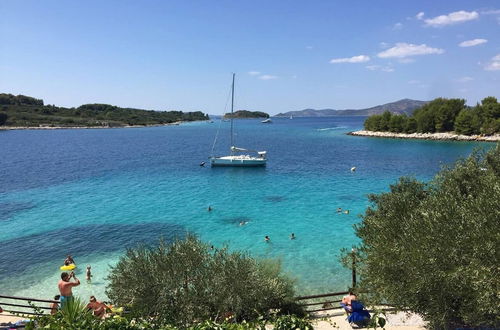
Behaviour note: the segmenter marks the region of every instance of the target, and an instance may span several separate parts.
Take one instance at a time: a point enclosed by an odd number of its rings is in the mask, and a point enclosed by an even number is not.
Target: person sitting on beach
[[[86,279],[87,281],[91,281],[91,277],[93,276],[91,273],[91,267],[89,264],[86,269]]]
[[[59,280],[58,285],[61,297],[60,298],[61,308],[63,308],[65,304],[73,299],[72,290],[73,287],[80,285],[80,281],[76,277],[73,271],[69,274],[65,272],[64,271],[61,275],[61,280]],[[74,282],[69,282],[72,277],[74,278]]]
[[[55,302],[50,305],[51,310],[50,313],[51,314],[53,315],[56,314],[59,309],[59,302]],[[60,299],[60,295],[56,295],[55,297],[54,295],[54,300],[58,301]]]
[[[349,294],[343,297],[341,303],[345,305],[344,309],[345,308],[348,313],[351,308],[352,301],[356,300],[357,298],[353,291],[351,290],[349,290]]]
[[[66,259],[64,261],[64,265],[67,266],[71,264],[75,264],[74,260],[71,255],[68,255]]]
[[[361,302],[357,301],[356,295],[350,290],[348,295],[343,297],[342,302],[339,304],[343,307],[347,313],[348,317],[347,319],[350,324],[354,324],[360,327],[365,327],[368,323],[371,317],[369,313]]]
[[[266,235],[265,238],[265,242],[270,242],[270,237]]]
[[[107,306],[103,303],[96,300],[95,296],[90,296],[90,301],[87,305],[86,308],[93,311],[93,315],[99,318],[103,318],[105,315]]]

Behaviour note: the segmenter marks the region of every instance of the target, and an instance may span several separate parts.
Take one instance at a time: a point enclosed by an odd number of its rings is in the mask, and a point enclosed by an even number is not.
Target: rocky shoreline
[[[186,122],[180,121],[174,122],[165,124],[143,125],[135,125],[113,126],[50,126],[46,125],[34,126],[0,126],[0,131],[3,130],[44,130],[67,129],[105,129],[128,128],[134,128],[155,127],[166,126],[179,125]]]
[[[500,134],[490,136],[476,135],[460,135],[453,132],[439,133],[413,133],[409,134],[405,133],[381,132],[369,131],[361,130],[347,133],[348,135],[359,136],[363,136],[385,138],[408,139],[442,140],[467,141],[500,142]]]

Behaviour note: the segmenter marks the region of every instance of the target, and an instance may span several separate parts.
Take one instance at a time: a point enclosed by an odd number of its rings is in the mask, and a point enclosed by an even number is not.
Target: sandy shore
[[[470,141],[496,142],[500,141],[500,134],[490,136],[474,135],[469,136],[456,134],[452,132],[444,133],[415,133],[409,134],[403,133],[381,132],[368,131],[364,130],[359,130],[361,131],[357,131],[346,133],[349,135],[360,136],[364,136],[384,138],[412,139],[440,140]]]
[[[387,322],[384,328],[387,330],[421,330],[426,329],[426,322],[418,315],[413,313],[399,312],[394,312],[386,311],[385,317]],[[345,313],[338,310],[336,311],[324,312],[320,312],[315,315],[318,319],[313,322],[314,328],[318,330],[344,329],[349,330],[356,329],[347,322]]]
[[[3,323],[10,323],[8,322],[14,323],[18,321],[24,320],[30,318],[28,317],[22,317],[11,314],[7,312],[4,312],[0,313],[0,324]]]
[[[128,125],[115,127],[101,126],[44,126],[46,125],[32,127],[28,126],[0,126],[0,130],[44,130],[67,129],[105,129],[128,128],[133,128],[154,127],[178,125],[186,122],[179,121],[179,122],[168,123],[166,124],[144,125]]]
[[[425,329],[426,324],[419,315],[413,313],[397,312],[386,312],[386,320],[387,322],[384,328],[387,330],[421,330]],[[347,322],[345,313],[340,311],[334,311],[332,312],[324,312],[316,313],[313,323],[315,329],[320,330],[327,330],[340,329],[351,330],[354,328]],[[0,323],[14,323],[21,320],[27,319],[27,317],[20,317],[5,312],[0,314]],[[266,326],[267,329],[272,329],[272,326]]]

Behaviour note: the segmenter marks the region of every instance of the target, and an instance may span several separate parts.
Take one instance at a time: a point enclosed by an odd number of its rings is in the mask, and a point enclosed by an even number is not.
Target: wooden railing
[[[307,313],[312,313],[316,312],[332,310],[337,309],[341,309],[340,302],[342,301],[341,297],[348,294],[348,291],[344,291],[340,292],[336,292],[323,294],[304,296],[297,297],[296,299],[305,309]]]
[[[35,298],[17,297],[4,295],[0,295],[0,305],[4,311],[11,313],[23,315],[37,315],[49,313],[51,309],[50,304],[54,303],[58,303],[60,301],[39,299]],[[43,305],[39,304],[43,302]]]

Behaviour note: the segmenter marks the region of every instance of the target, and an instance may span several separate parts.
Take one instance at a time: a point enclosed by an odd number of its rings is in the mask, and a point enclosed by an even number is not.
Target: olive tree
[[[238,252],[230,252],[227,247],[213,249],[194,236],[188,235],[184,240],[177,240],[170,244],[161,240],[157,246],[140,246],[128,249],[126,253],[111,270],[109,277],[110,284],[107,289],[108,296],[117,304],[130,306],[133,312],[142,317],[152,317],[162,324],[169,324],[185,327],[204,320],[219,320],[230,317],[236,320],[251,320],[268,313],[270,309],[279,309],[285,312],[295,308],[294,299],[293,282],[281,272],[279,263],[274,261],[257,260],[244,253]]]
[[[361,288],[366,289],[373,303],[389,302],[402,309],[408,309],[421,314],[436,328],[468,326],[500,327],[500,145],[486,153],[476,151],[466,159],[459,160],[454,167],[443,169],[430,183],[423,183],[411,178],[402,178],[395,184],[390,186],[390,192],[368,196],[371,203],[362,217],[362,222],[355,226],[356,233],[362,240],[357,250],[362,281]]]

